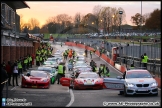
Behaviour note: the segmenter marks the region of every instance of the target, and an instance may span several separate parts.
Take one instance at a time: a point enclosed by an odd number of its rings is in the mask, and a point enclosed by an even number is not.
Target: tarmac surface
[[[47,106],[52,107],[86,107],[84,106],[97,107],[110,106],[111,108],[110,102],[114,102],[118,103],[122,102],[121,106],[122,104],[123,106],[126,102],[127,106],[129,102],[146,102],[148,106],[152,105],[147,102],[154,102],[153,104],[159,105],[161,101],[161,90],[159,90],[159,95],[157,96],[148,96],[142,95],[125,97],[122,95],[118,95],[119,91],[115,90],[104,89],[102,90],[73,90],[61,85],[56,84],[56,81],[55,84],[50,86],[50,88],[48,89],[36,89],[26,88],[22,88],[19,86],[14,87],[10,86],[8,88],[8,98],[12,99],[16,98],[21,99],[25,98],[27,103],[31,102],[33,107],[34,106],[43,107]],[[109,67],[110,71],[110,77],[116,78],[114,77],[119,76],[123,75],[119,72],[119,71],[115,69],[110,65],[105,62],[100,58],[97,56],[93,54],[92,58],[97,64],[98,67],[101,63],[106,65]],[[62,45],[64,46],[61,47],[60,45],[51,45],[54,47],[54,51],[55,50],[59,49],[57,50],[73,49],[77,52],[78,51],[84,51],[84,49],[80,49],[75,47]],[[68,67],[66,70],[66,77],[69,77],[72,72],[73,71],[68,71]],[[88,63],[92,60],[90,58],[86,58],[86,60]],[[21,78],[19,78],[19,85],[21,85]],[[7,88],[4,88],[4,97],[6,97],[5,89]],[[37,67],[36,66],[31,69],[37,69]]]

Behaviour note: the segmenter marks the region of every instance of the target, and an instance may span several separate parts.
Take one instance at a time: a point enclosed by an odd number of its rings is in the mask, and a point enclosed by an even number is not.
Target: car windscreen
[[[88,71],[93,70],[91,68],[87,68],[81,67],[83,68],[78,68],[79,71]]]
[[[98,78],[100,77],[96,74],[79,74],[78,78]]]
[[[38,70],[42,71],[46,71],[47,72],[52,73],[52,69],[50,68],[38,68]]]
[[[47,73],[42,72],[38,72],[32,71],[30,73],[31,76],[38,77],[47,77]]]
[[[145,71],[130,71],[132,72],[127,72],[126,74],[126,78],[152,78],[151,74],[149,72]]]
[[[87,64],[85,63],[79,63],[75,64],[75,66],[87,66]]]
[[[51,61],[49,60],[44,62],[46,63],[49,64],[47,63],[52,64],[56,64],[58,62],[54,61]]]

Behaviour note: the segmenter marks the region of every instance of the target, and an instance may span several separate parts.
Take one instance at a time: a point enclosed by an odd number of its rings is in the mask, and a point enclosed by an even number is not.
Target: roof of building
[[[3,1],[1,2],[5,3],[12,8],[15,9],[29,8],[30,8],[25,1]]]
[[[31,35],[33,34],[25,33],[20,33],[19,39],[20,38],[22,38],[27,40],[36,41],[41,41],[41,38]]]

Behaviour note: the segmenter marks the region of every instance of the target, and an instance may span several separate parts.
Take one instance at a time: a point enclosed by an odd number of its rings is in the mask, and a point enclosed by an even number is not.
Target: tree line
[[[60,14],[56,16],[50,17],[47,19],[45,24],[41,27],[39,22],[38,19],[32,18],[27,21],[29,22],[24,22],[23,17],[24,16],[20,15],[20,28],[21,32],[38,33],[64,33],[65,30],[65,33],[80,33],[99,32],[96,30],[101,29],[103,29],[104,33],[108,33],[116,31],[119,31],[119,26],[127,23],[125,19],[126,19],[126,14],[123,8],[119,7],[120,8],[108,7],[103,7],[99,5],[95,5],[97,6],[94,6],[93,11],[92,13],[87,13],[86,15],[82,15],[80,12],[77,12],[74,17],[70,16],[67,14]],[[131,20],[134,25],[137,25],[132,29],[140,29],[141,26],[143,30],[144,29],[148,29],[147,30],[151,29],[152,30],[156,29],[156,30],[161,28],[161,10],[157,9],[156,8],[153,12],[144,14],[143,16],[139,13],[137,13],[133,16],[131,16]],[[119,14],[119,12],[122,12],[122,14]]]

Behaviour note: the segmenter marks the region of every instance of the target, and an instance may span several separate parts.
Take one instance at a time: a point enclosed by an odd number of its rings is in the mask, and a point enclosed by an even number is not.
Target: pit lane
[[[134,102],[141,102],[145,101],[146,102],[160,102],[161,100],[161,91],[159,91],[159,95],[157,96],[145,96],[145,95],[125,97],[121,95],[118,95],[119,92],[114,90],[109,90],[105,89],[101,90],[72,90],[67,87],[64,87],[55,83],[54,85],[51,85],[49,89],[35,89],[16,87],[13,90],[12,87],[9,91],[9,98],[17,98],[21,99],[23,98],[27,99],[27,102],[32,102],[32,105],[35,106],[50,106],[54,107],[59,106],[68,106],[66,107],[73,106],[71,107],[80,106],[93,106],[97,107],[98,106],[103,106],[103,102],[119,102],[123,101]],[[84,49],[80,49],[75,47],[70,46],[65,46],[61,47],[60,45],[51,45],[54,47],[61,50],[69,49],[71,48],[77,51],[84,51]],[[117,77],[115,76],[120,75],[122,74],[109,65],[108,65],[110,72],[111,77]],[[95,55],[93,55],[93,59],[97,64],[98,67],[101,63],[104,64],[108,64]],[[71,73],[71,71],[67,71],[66,74],[67,77],[69,77]],[[89,63],[91,59],[89,58],[86,59]]]
[[[120,91],[107,89],[99,90],[74,90],[70,89],[71,100],[67,107],[71,106],[72,107],[80,107],[80,106],[84,107],[89,106],[94,107],[92,106],[98,107],[96,106],[100,107],[103,106],[103,102],[161,102],[161,90],[159,90],[159,94],[158,96],[140,95],[125,97],[122,95],[118,95]],[[112,66],[108,64],[100,58],[98,56],[94,55],[92,57],[93,59],[97,64],[98,67],[101,63],[104,64],[108,65],[108,66],[110,70],[110,77],[114,77],[114,78],[119,75],[122,75],[118,70],[113,68]],[[76,47],[69,46],[68,48],[72,48],[73,49],[77,52],[78,51],[84,51],[84,49],[80,49]],[[56,45],[55,47],[57,48],[61,48],[60,45]],[[92,60],[89,58],[87,58],[88,63]],[[71,72],[73,71],[69,71],[69,75]]]

